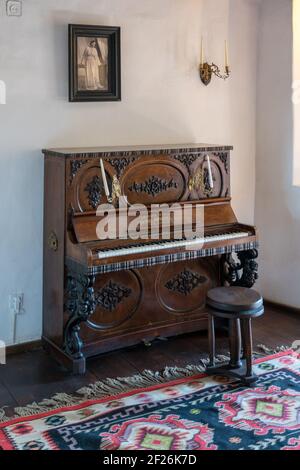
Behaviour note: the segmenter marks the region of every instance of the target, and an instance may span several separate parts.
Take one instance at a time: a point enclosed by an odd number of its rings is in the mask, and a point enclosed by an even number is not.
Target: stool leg
[[[213,315],[208,314],[208,329],[209,349],[209,358],[210,360],[209,367],[214,367],[215,365],[215,330],[214,319]]]
[[[242,365],[240,360],[241,350],[241,338],[240,323],[239,319],[233,319],[229,321],[229,334],[230,356],[230,363],[229,365],[231,369],[238,369]]]
[[[246,377],[250,377],[253,375],[252,368],[253,343],[252,342],[252,331],[251,318],[247,318],[249,319],[244,319],[241,321],[242,325],[242,339],[243,343],[244,357],[246,360],[247,371],[246,372]]]

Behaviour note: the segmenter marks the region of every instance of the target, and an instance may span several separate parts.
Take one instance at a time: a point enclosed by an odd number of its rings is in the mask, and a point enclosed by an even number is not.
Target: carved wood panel
[[[195,199],[218,198],[231,196],[230,195],[229,161],[229,155],[226,153],[206,153],[208,154],[203,154],[191,165],[191,172],[194,176],[200,168],[203,174],[203,178],[204,188],[198,188],[193,191],[192,190],[191,199]],[[205,155],[209,155],[213,180],[213,189],[210,188],[208,174],[208,165],[205,159]]]
[[[140,279],[137,273],[133,271],[129,271],[125,273],[115,273],[98,276],[95,285],[95,300],[97,305],[95,314],[90,318],[89,327],[101,330],[106,330],[115,328],[124,324],[134,315],[140,303],[142,292],[142,288]]]
[[[156,281],[156,293],[158,301],[164,309],[175,314],[183,314],[190,313],[205,306],[205,300],[207,291],[217,285],[219,281],[219,270],[218,265],[214,259],[202,259],[179,264],[163,266],[158,274]]]
[[[95,211],[99,205],[108,201],[105,196],[99,161],[99,160],[94,159],[92,160],[70,160],[70,171],[71,185],[69,193],[70,200],[69,202],[71,207],[77,212]],[[111,169],[109,165],[105,162],[105,168],[108,184],[111,189],[112,182]]]
[[[168,158],[163,159],[157,158],[144,159],[139,161],[134,165],[128,167],[122,178],[121,183],[122,191],[127,197],[130,204],[160,204],[169,202],[173,203],[184,200],[188,197],[187,186],[188,174],[186,168],[181,164],[172,159]]]

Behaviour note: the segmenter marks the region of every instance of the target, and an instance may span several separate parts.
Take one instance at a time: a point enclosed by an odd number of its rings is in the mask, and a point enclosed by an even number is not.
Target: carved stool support
[[[248,386],[255,382],[257,378],[253,373],[252,366],[252,352],[253,354],[251,319],[261,316],[264,312],[263,299],[255,290],[239,287],[222,287],[210,290],[207,295],[207,304],[209,316],[208,331],[209,329],[209,339],[210,361],[206,372],[211,375],[222,375],[239,379]],[[216,318],[229,319],[229,331],[230,363],[215,367],[215,336],[214,319]],[[243,348],[243,355],[241,360],[241,345]]]

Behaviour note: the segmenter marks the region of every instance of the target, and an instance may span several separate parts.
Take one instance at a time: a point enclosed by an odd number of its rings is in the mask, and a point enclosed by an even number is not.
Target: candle
[[[206,158],[208,173],[208,180],[210,188],[211,189],[213,189],[214,186],[212,173],[210,159],[209,155],[207,155]]]
[[[110,197],[110,194],[107,182],[106,175],[103,162],[101,158],[100,161],[100,166],[102,177],[103,182],[104,186],[104,190],[107,197]]]
[[[227,40],[225,40],[225,69],[229,68],[228,50],[228,47]]]
[[[201,39],[201,56],[200,65],[203,66],[204,62],[204,49],[203,40],[203,36]]]

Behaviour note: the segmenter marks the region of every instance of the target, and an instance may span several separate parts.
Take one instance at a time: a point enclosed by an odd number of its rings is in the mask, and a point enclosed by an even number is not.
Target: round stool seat
[[[263,298],[259,293],[252,289],[232,286],[234,287],[220,287],[210,290],[207,295],[207,305],[210,309],[219,311],[221,317],[223,312],[225,317],[227,313],[231,314],[235,313],[240,314],[243,316],[247,315],[258,316],[263,313],[264,308],[263,305]]]
[[[207,299],[206,303],[208,315],[208,334],[210,353],[210,361],[207,370],[208,374],[221,375],[236,378],[240,380],[247,385],[250,385],[257,380],[257,376],[253,374],[252,359],[253,346],[252,339],[252,319],[263,315],[264,311],[263,299],[259,293],[252,289],[235,286],[229,287],[220,287],[210,290],[207,295]],[[228,319],[230,358],[230,363],[215,367],[215,318]],[[244,351],[241,358],[241,350]]]

